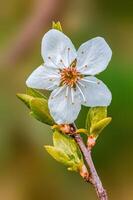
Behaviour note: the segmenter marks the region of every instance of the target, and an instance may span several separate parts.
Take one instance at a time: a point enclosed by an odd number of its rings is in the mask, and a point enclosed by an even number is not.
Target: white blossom
[[[90,40],[82,44],[77,51],[69,38],[63,33],[57,30],[53,29],[45,34],[42,40],[41,53],[44,60],[44,64],[35,69],[29,77],[26,82],[27,86],[33,88],[40,89],[53,90],[49,98],[48,103],[50,112],[56,123],[61,124],[66,124],[73,123],[77,117],[80,111],[82,105],[91,107],[102,106],[108,106],[111,102],[112,97],[111,93],[105,84],[101,81],[97,79],[94,75],[98,74],[104,70],[107,66],[112,56],[112,52],[110,48],[106,42],[102,37],[97,37]]]

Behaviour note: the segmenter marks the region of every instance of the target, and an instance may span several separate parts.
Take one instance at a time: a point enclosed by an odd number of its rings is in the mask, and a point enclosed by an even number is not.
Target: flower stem
[[[89,167],[91,175],[91,181],[90,181],[95,189],[99,200],[108,200],[108,197],[105,189],[103,188],[102,183],[98,175],[93,162],[91,154],[91,150],[89,148],[88,150],[84,143],[81,136],[78,134],[74,134],[73,136],[76,142],[81,150],[83,154],[87,164]],[[73,127],[76,129],[75,125],[73,123]]]

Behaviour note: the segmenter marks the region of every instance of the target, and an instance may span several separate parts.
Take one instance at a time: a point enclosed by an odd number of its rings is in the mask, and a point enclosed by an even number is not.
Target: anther
[[[84,54],[84,51],[82,51],[81,54]]]

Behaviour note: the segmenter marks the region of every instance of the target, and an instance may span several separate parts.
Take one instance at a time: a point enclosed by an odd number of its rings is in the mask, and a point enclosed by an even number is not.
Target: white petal
[[[107,66],[112,56],[112,52],[110,48],[106,42],[102,37],[96,37],[82,44],[79,48],[77,54],[77,67],[79,71],[83,74],[88,75],[94,75],[99,73],[103,71]]]
[[[44,36],[42,40],[42,44],[41,51],[42,56],[45,62],[48,66],[52,66],[57,68],[68,67],[75,59],[77,55],[74,46],[69,38],[63,33],[57,30],[53,29],[49,31],[44,35]]]
[[[28,78],[26,82],[26,85],[29,87],[39,89],[43,89],[52,90],[58,87],[60,83],[60,75],[58,71],[59,70],[53,69],[51,68],[46,66],[46,65],[44,66],[42,65],[40,66],[32,72],[32,73]]]
[[[74,95],[71,95],[71,88],[66,87],[62,86],[62,87],[56,89],[52,92],[48,102],[49,106],[50,112],[54,119],[57,124],[68,124],[73,123],[76,119],[80,111],[81,107],[81,102],[78,93],[72,89],[72,94]]]
[[[83,105],[91,107],[100,106],[107,106],[111,103],[112,97],[112,96],[110,91],[104,83],[95,77],[87,76],[89,77],[85,77],[80,81],[81,83],[79,86],[82,91],[85,98],[85,100],[82,98]]]

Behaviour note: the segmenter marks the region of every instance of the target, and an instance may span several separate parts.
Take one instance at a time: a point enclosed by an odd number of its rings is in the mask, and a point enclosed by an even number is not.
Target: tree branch
[[[108,200],[108,197],[105,189],[103,188],[102,183],[98,175],[93,162],[91,155],[91,150],[88,150],[83,141],[81,136],[78,134],[73,134],[73,136],[76,142],[81,150],[83,154],[87,164],[89,167],[91,175],[91,182],[96,191],[97,195],[99,200]],[[73,123],[73,127],[76,131],[76,128],[74,124]]]

